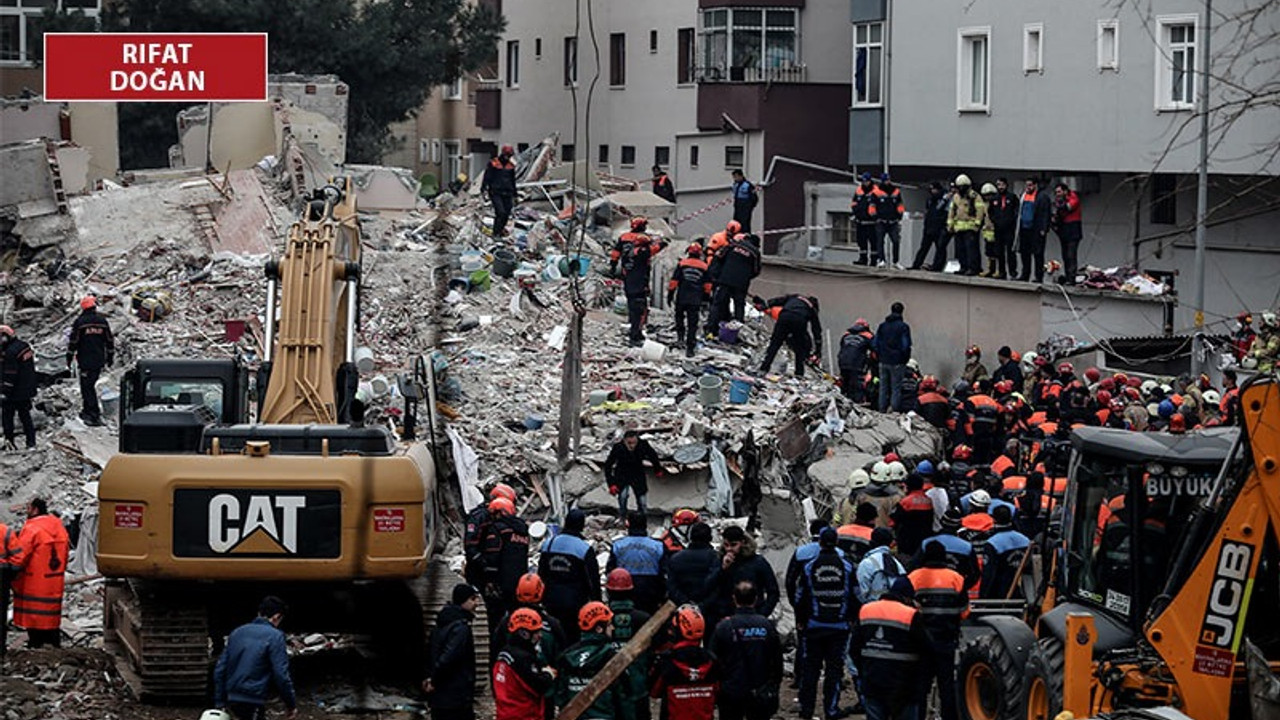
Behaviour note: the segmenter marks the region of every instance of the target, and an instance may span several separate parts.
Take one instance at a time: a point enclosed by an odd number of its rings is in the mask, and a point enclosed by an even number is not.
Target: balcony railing
[[[766,82],[789,83],[802,83],[806,81],[806,66],[802,64],[779,67],[711,66],[694,68],[697,82],[724,83],[762,83]]]

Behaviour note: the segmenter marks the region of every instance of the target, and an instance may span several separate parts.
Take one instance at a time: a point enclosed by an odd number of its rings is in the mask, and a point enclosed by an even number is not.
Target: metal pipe
[[[345,358],[346,363],[353,363],[355,352],[355,339],[358,305],[357,293],[358,289],[358,276],[353,276],[347,280],[347,318]]]
[[[1211,58],[1210,47],[1212,0],[1205,0],[1203,28],[1200,32],[1203,45],[1200,76],[1198,105],[1200,114],[1199,161],[1195,243],[1194,329],[1191,363],[1191,371],[1194,376],[1201,373],[1205,346],[1203,336],[1204,328],[1205,261],[1207,227],[1206,222],[1208,202],[1208,144],[1209,122],[1209,75],[1211,68]]]
[[[267,362],[271,362],[273,358],[277,307],[277,287],[278,281],[273,277],[269,277],[267,281],[267,294],[265,323],[265,337],[263,359]]]

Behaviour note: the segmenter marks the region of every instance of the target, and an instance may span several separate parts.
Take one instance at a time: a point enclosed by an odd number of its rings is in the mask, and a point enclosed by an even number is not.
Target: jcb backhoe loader
[[[1020,617],[984,617],[966,632],[957,667],[962,716],[975,720],[1051,720],[1065,708],[1079,718],[1129,708],[1172,707],[1196,720],[1250,718],[1242,640],[1249,638],[1276,669],[1280,649],[1280,385],[1270,376],[1256,378],[1241,390],[1245,426],[1174,434],[1087,428],[1074,430],[1070,478],[1061,519],[1060,540],[1050,543],[1044,558],[1049,571],[1039,597],[1030,599],[1035,629]]]
[[[434,464],[428,448],[398,442],[386,426],[363,426],[353,408],[358,377],[354,361],[361,251],[354,193],[349,180],[341,177],[318,193],[289,231],[282,257],[268,264],[264,355],[257,382],[258,422],[249,423],[247,372],[236,361],[142,361],[127,375],[122,393],[121,452],[111,459],[101,475],[98,565],[109,581],[105,610],[106,640],[121,651],[144,698],[159,699],[205,696],[211,652],[229,629],[253,616],[255,604],[265,593],[283,597],[289,604],[288,628],[380,635],[421,651],[422,605],[430,593],[422,580],[435,540]]]

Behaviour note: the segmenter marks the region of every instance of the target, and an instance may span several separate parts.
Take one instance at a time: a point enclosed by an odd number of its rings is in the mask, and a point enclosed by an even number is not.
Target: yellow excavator
[[[1075,717],[1151,717],[1211,720],[1277,718],[1275,670],[1280,666],[1280,464],[1280,387],[1275,376],[1258,376],[1240,390],[1243,426],[1170,434],[1091,428],[1074,429],[1068,485],[1056,541],[1046,541],[1044,583],[1025,606],[1026,614],[984,614],[964,632],[958,663],[960,715],[968,720],[1052,720],[1065,710]],[[1270,700],[1256,686],[1271,684]]]
[[[142,360],[126,374],[122,385],[120,451],[104,468],[99,484],[98,567],[107,579],[105,634],[143,698],[161,700],[206,696],[211,658],[230,629],[252,617],[256,602],[268,593],[284,598],[290,607],[287,629],[357,633],[420,649],[403,639],[423,624],[423,608],[432,601],[423,577],[436,540],[435,469],[431,452],[422,444],[400,442],[386,426],[362,424],[354,359],[362,249],[351,180],[338,177],[314,195],[288,233],[283,255],[266,265],[265,343],[255,391],[259,402],[256,422],[250,422],[249,372],[238,360]]]

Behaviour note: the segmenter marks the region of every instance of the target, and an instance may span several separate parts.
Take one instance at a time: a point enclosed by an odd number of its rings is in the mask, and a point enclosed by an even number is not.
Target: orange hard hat
[[[700,521],[700,515],[697,511],[687,508],[683,508],[674,512],[672,518],[672,524],[675,526],[691,525]]]
[[[507,499],[514,503],[517,499],[517,494],[511,486],[504,483],[497,483],[489,492],[489,498],[494,499],[501,497]]]
[[[968,347],[965,352],[965,357],[981,356],[981,350],[978,345],[975,344]]]
[[[632,230],[638,230],[647,226],[647,218],[640,216],[634,216],[629,223]]]
[[[726,227],[726,231],[728,235],[732,236],[737,234],[741,232],[741,225],[737,220],[732,220],[727,223]]]
[[[508,632],[515,633],[522,630],[530,633],[539,632],[542,628],[543,624],[543,620],[537,611],[530,608],[518,608],[510,616],[508,623]]]
[[[497,514],[504,513],[510,515],[516,515],[516,510],[513,502],[505,497],[499,497],[491,500],[488,506],[488,511],[493,514]]]
[[[516,601],[523,603],[537,603],[541,602],[544,592],[545,586],[543,580],[535,573],[529,572],[519,578],[516,590]]]
[[[683,639],[693,641],[701,640],[705,633],[705,619],[696,605],[686,604],[678,608],[673,619],[673,624]]]
[[[691,257],[699,257],[702,255],[703,249],[701,245],[697,243],[691,243],[687,249],[687,255]]]
[[[599,625],[611,622],[613,618],[613,613],[607,605],[599,601],[592,601],[583,606],[580,610],[578,616],[579,629],[587,633],[593,630]]]
[[[1180,413],[1175,413],[1170,417],[1168,429],[1170,433],[1181,433],[1186,431],[1186,422],[1184,416]]]
[[[87,295],[81,299],[79,304],[81,309],[85,310],[96,307],[97,303],[96,297],[92,295]]]
[[[630,572],[624,568],[616,568],[608,573],[606,581],[606,589],[613,591],[629,591],[634,589],[634,585],[632,576]]]

